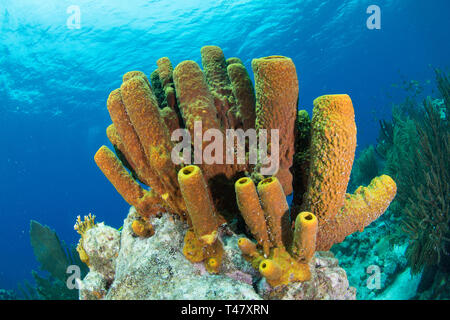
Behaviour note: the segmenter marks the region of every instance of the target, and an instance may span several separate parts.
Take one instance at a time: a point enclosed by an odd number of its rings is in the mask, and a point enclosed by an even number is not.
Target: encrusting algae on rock
[[[359,187],[353,195],[346,194],[356,146],[356,129],[352,101],[348,95],[327,95],[315,99],[312,121],[305,110],[298,112],[298,81],[296,69],[292,59],[281,56],[272,56],[252,60],[252,66],[255,77],[255,89],[242,61],[237,58],[226,59],[218,46],[205,46],[201,51],[203,69],[194,61],[183,61],[174,68],[167,57],[159,59],[150,80],[140,71],[133,71],[124,75],[122,85],[110,94],[107,105],[113,124],[108,127],[107,136],[114,147],[116,155],[104,145],[99,149],[94,158],[98,166],[126,201],[135,208],[139,216],[131,225],[134,234],[144,239],[153,235],[152,223],[159,213],[170,213],[187,226],[182,253],[193,264],[201,262],[210,274],[222,274],[224,260],[227,255],[220,231],[224,226],[231,232],[245,233],[244,228],[235,222],[242,218],[249,232],[236,243],[245,258],[274,288],[294,282],[314,281],[315,272],[310,269],[316,251],[327,250],[353,232],[359,231],[383,214],[396,194],[396,183],[386,175],[375,178],[368,187]],[[266,163],[251,163],[247,151],[244,163],[226,163],[225,155],[215,154],[216,163],[201,163],[197,165],[181,162],[174,163],[171,158],[174,146],[170,134],[177,128],[187,129],[192,138],[192,155],[195,160],[209,144],[203,137],[207,130],[214,129],[224,134],[230,129],[256,130],[279,130],[279,142],[268,139],[267,151],[271,155],[279,145],[280,160],[278,170],[266,177],[259,172]],[[295,190],[303,194],[295,194],[291,209],[285,198]],[[201,121],[201,132],[194,130],[197,121]],[[195,148],[194,141],[200,141],[202,149]],[[238,159],[237,151],[233,149],[232,159]],[[141,184],[152,188],[147,191]]]

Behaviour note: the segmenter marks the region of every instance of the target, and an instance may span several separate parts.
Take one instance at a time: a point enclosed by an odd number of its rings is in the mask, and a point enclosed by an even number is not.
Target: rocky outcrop
[[[120,247],[117,257],[113,263],[109,260],[109,265],[115,265],[114,277],[106,279],[97,271],[92,271],[81,281],[80,299],[205,299],[243,299],[248,300],[271,299],[355,299],[355,289],[349,287],[345,271],[338,266],[338,262],[330,252],[317,252],[310,264],[312,277],[310,281],[282,286],[272,289],[242,256],[237,244],[239,237],[225,226],[220,227],[220,238],[223,242],[224,254],[220,275],[209,274],[202,263],[191,263],[184,256],[182,252],[184,236],[187,230],[187,225],[167,213],[151,220],[155,230],[154,236],[147,238],[140,238],[133,233],[131,226],[133,221],[139,217],[133,207],[124,222],[120,238]],[[94,228],[89,231],[93,232],[99,228]]]

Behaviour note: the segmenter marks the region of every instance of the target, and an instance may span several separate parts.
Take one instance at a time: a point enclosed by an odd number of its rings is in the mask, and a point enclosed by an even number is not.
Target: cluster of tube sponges
[[[217,233],[219,226],[225,222],[221,205],[231,199],[221,199],[233,185],[239,210],[256,242],[243,238],[238,242],[243,254],[273,286],[295,281],[304,281],[310,278],[308,263],[316,250],[327,250],[353,232],[362,230],[385,211],[396,194],[396,183],[386,175],[374,179],[368,187],[361,187],[352,195],[346,194],[356,146],[356,128],[351,98],[346,95],[327,95],[315,99],[312,121],[306,111],[298,112],[298,80],[295,66],[289,57],[276,56],[254,59],[252,65],[255,81],[255,89],[243,63],[237,57],[226,60],[221,49],[215,46],[206,46],[201,49],[203,72],[195,61],[183,61],[174,70],[168,57],[157,60],[158,69],[151,74],[151,83],[142,72],[135,71],[124,74],[122,86],[110,94],[107,105],[113,124],[108,127],[107,135],[115,150],[115,154],[103,145],[95,155],[96,163],[126,201],[135,207],[141,218],[133,223],[133,230],[137,236],[152,236],[151,217],[162,211],[175,213],[191,227],[185,237],[184,255],[192,262],[203,262],[210,273],[219,273],[224,248]],[[202,135],[209,129],[216,129],[225,134],[226,129],[279,129],[279,170],[271,177],[260,176],[259,170],[263,164],[237,163],[227,164],[222,160],[220,164],[178,165],[171,161],[171,152],[174,146],[169,134],[178,128],[186,128],[195,141],[194,121],[202,121]],[[294,155],[301,152],[302,177],[293,182],[292,169]],[[309,139],[296,151],[296,137],[300,131],[308,133]],[[298,193],[290,210],[285,197],[293,192]],[[203,149],[210,142],[201,140]],[[140,183],[150,186],[150,191],[143,188]],[[272,143],[269,138],[268,149],[270,154]]]
[[[308,263],[315,253],[316,238],[318,223],[316,217],[308,212],[301,212],[296,218],[293,239],[291,230],[289,208],[282,186],[276,177],[269,177],[259,182],[257,188],[251,178],[241,178],[235,183],[236,197],[240,211],[246,223],[258,244],[256,244],[246,238],[239,239],[238,245],[247,260],[251,262],[273,287],[291,282],[309,280],[311,276]]]

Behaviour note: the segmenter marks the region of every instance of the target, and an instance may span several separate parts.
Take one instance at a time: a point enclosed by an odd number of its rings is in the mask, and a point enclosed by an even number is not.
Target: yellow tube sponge
[[[173,77],[180,109],[187,128],[193,137],[195,121],[202,121],[202,134],[208,129],[217,129],[222,130],[218,120],[213,98],[209,90],[202,72],[200,68],[196,62],[188,60],[189,61],[184,61],[177,65],[173,73]]]
[[[219,118],[222,128],[224,129],[237,128],[239,121],[236,116],[235,112],[234,99],[231,84],[227,72],[227,63],[225,59],[224,54],[221,48],[217,46],[213,46],[205,46],[201,48],[201,54],[203,70],[207,84],[208,84],[211,94],[213,95],[218,118]]]
[[[254,256],[259,255],[255,243],[246,238],[240,238],[238,241],[238,246],[244,255],[251,256],[251,257]]]
[[[167,128],[160,114],[156,99],[147,83],[143,77],[136,76],[124,82],[121,86],[121,91],[122,97],[127,113],[143,147],[144,152],[153,170],[157,173],[164,190],[163,194],[167,194],[166,201],[175,212],[179,213],[185,211],[184,202],[179,191],[177,180],[177,170],[171,159],[171,152],[173,145]]]
[[[291,194],[293,190],[292,185],[292,176],[288,169],[293,165],[294,145],[294,128],[297,111],[297,103],[299,90],[298,85],[298,80],[295,66],[291,59],[283,56],[271,56],[252,60],[252,67],[255,79],[256,107],[256,130],[265,129],[279,129],[279,144],[280,166],[276,177],[278,177],[286,195]]]
[[[252,234],[260,245],[264,248],[264,251],[267,255],[271,246],[269,240],[264,213],[261,207],[255,185],[250,178],[245,177],[236,181],[235,188],[236,196],[238,207],[244,219]]]
[[[169,107],[166,107],[160,110],[161,117],[163,118],[163,119],[169,132],[172,133],[176,130],[179,129],[179,120],[177,115],[175,111]]]
[[[122,78],[122,81],[125,82],[131,79],[132,78],[136,77],[140,77],[144,79],[149,87],[151,87],[150,83],[148,79],[144,73],[140,71],[130,71],[126,73],[125,73]]]
[[[121,140],[120,141],[120,136],[119,136],[115,127],[114,124],[112,124],[108,126],[106,130],[106,134],[108,138],[113,145],[118,147],[120,149],[124,149],[124,146]]]
[[[121,150],[126,156],[129,163],[133,165],[133,168],[139,178],[139,180],[155,189],[159,192],[163,190],[162,186],[156,173],[150,166],[146,157],[140,141],[131,123],[122,100],[120,89],[116,89],[110,93],[107,102],[107,107],[112,121],[113,121],[115,130],[123,145],[123,150]]]
[[[185,235],[184,239],[183,254],[187,259],[193,263],[197,263],[202,261],[205,259],[204,255],[204,251],[203,249],[205,245],[197,238],[193,230],[188,230]]]
[[[314,255],[316,246],[316,241],[318,229],[318,220],[312,213],[308,212],[302,212],[297,215],[295,222],[294,236],[293,243],[292,251],[299,261],[308,263]]]
[[[173,68],[169,58],[167,57],[163,57],[157,60],[158,72],[161,82],[162,87],[164,88],[169,84],[172,82],[173,78],[172,79]]]
[[[219,239],[216,241],[211,245],[207,246],[204,248],[205,252],[205,256],[207,257],[204,263],[206,270],[210,273],[217,274],[220,272],[220,268],[222,264],[223,255],[224,251],[222,243]]]
[[[283,248],[274,248],[269,258],[261,261],[259,265],[259,272],[265,277],[267,282],[273,287],[289,284],[291,282],[301,282],[310,280],[311,274],[308,264],[298,262]]]
[[[180,120],[177,114],[178,110],[173,80],[173,67],[168,57],[163,57],[159,59],[158,58],[157,63],[158,68],[157,70],[163,91],[164,91],[165,100],[169,109],[174,113],[169,117],[167,117],[171,113],[167,110],[164,112],[163,117],[167,126],[168,126],[169,132],[179,128]]]
[[[193,263],[203,262],[205,267],[208,272],[213,273],[218,273],[220,269],[221,264],[223,255],[223,247],[222,242],[218,239],[210,244],[206,244],[197,237],[194,231],[190,229],[186,233],[184,240],[183,254],[187,259]]]
[[[185,201],[188,212],[192,223],[195,234],[199,240],[206,244],[211,244],[216,240],[218,224],[215,213],[215,209],[201,171],[199,167],[191,165],[181,169],[178,174],[178,179],[182,195]]]
[[[385,212],[391,202],[394,198],[397,190],[396,183],[387,174],[373,179],[368,187],[360,187],[351,195],[347,193],[343,207],[335,217],[329,221],[319,222],[319,230],[317,238],[317,250],[324,251],[329,250],[333,244],[342,242],[347,236],[357,231],[363,232],[364,228],[374,221]]]
[[[259,182],[257,189],[261,200],[262,207],[264,211],[267,224],[268,224],[269,238],[273,246],[278,247],[284,247],[285,243],[288,242],[291,230],[289,222],[289,208],[282,186],[276,177],[269,177]]]
[[[236,57],[231,57],[226,60],[227,65],[235,64],[236,63],[243,64],[242,60],[240,58]]]
[[[319,223],[332,219],[337,214],[344,203],[345,195],[353,163],[356,144],[356,128],[352,101],[348,95],[328,95],[317,98],[314,102],[311,135],[311,147],[310,170],[307,190],[304,198],[303,209],[311,212],[318,217]]]
[[[174,69],[173,76],[180,110],[182,114],[186,127],[189,131],[192,140],[198,139],[201,142],[202,148],[198,150],[194,148],[194,161],[196,156],[202,157],[202,151],[211,143],[201,138],[208,129],[215,129],[224,132],[217,116],[217,111],[214,103],[214,99],[209,89],[202,71],[196,62],[192,61],[183,61]],[[201,166],[203,173],[207,181],[211,178],[220,174],[224,174],[227,178],[231,178],[235,172],[233,165],[227,165],[223,159],[222,164],[208,165]],[[201,130],[194,131],[194,126],[196,121],[201,121]],[[225,140],[224,142],[224,151],[225,149]]]
[[[223,52],[220,47],[211,45],[209,46],[205,46],[201,48],[201,52],[202,64],[207,82],[212,89],[212,91],[218,90],[221,91],[231,92],[229,85],[231,85],[227,75],[227,63],[224,56]]]
[[[113,185],[119,193],[130,205],[134,206],[140,215],[147,218],[150,216],[155,214],[163,208],[159,196],[152,192],[149,192],[144,189],[135,181],[112,151],[105,146],[102,146],[97,152],[94,157],[96,163],[103,173]]]
[[[255,106],[256,106],[255,94],[252,82],[245,67],[242,63],[234,63],[228,65],[227,70],[230,81],[232,86],[232,90],[238,106],[237,109],[237,116],[243,123],[243,129],[246,130],[252,128],[254,128],[255,124],[256,114]]]
[[[252,267],[257,270],[259,269],[259,266],[262,260],[269,256],[267,255],[266,255],[261,252],[257,248],[255,243],[246,238],[240,238],[238,241],[238,246],[241,251],[243,255],[244,259],[251,263]]]
[[[259,268],[259,270],[261,274],[262,275],[268,280],[274,281],[279,280],[282,274],[282,271],[280,267],[275,261],[269,259],[265,259],[260,263]]]

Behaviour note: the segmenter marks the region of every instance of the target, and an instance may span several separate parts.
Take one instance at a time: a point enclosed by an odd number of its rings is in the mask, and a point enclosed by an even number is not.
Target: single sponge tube
[[[184,199],[188,213],[191,219],[192,224],[196,237],[205,244],[211,244],[216,240],[218,224],[216,220],[215,209],[209,194],[205,180],[199,167],[191,165],[181,169],[178,173],[178,179],[182,195]]]
[[[293,190],[292,183],[292,176],[289,170],[293,163],[294,149],[294,129],[297,110],[297,105],[299,89],[297,75],[295,66],[293,62],[290,58],[282,56],[270,56],[252,60],[252,68],[254,73],[255,83],[256,107],[256,120],[255,127],[258,132],[261,129],[279,129],[279,144],[280,166],[279,171],[276,175],[282,185],[286,195],[291,194]]]
[[[285,242],[288,240],[288,231],[290,231],[289,220],[289,208],[282,186],[276,177],[269,177],[259,182],[257,189],[260,197],[266,220],[268,224],[269,234],[269,238],[273,246],[278,247],[283,247]]]
[[[377,219],[386,211],[389,205],[396,195],[397,188],[396,184],[392,178],[386,175],[382,175],[373,179],[367,188],[360,186],[353,195],[347,194],[343,207],[337,215],[332,219],[322,223],[319,220],[319,231],[317,237],[317,244],[316,246],[318,251],[328,251],[333,244],[342,242],[347,236],[357,231],[363,232],[364,228]]]
[[[111,118],[114,124],[114,128],[123,145],[121,152],[126,156],[127,160],[133,168],[140,180],[147,185],[152,187],[160,193],[163,189],[162,185],[155,171],[150,166],[145,154],[138,136],[135,131],[132,125],[124,105],[121,94],[120,89],[113,90],[107,99],[107,107]],[[117,139],[112,135],[113,131],[110,129],[108,138],[113,139],[111,142],[114,144],[114,138],[117,144]]]
[[[246,224],[257,241],[264,249],[264,253],[268,254],[271,246],[269,240],[264,213],[260,204],[255,185],[251,179],[247,177],[245,177],[236,181],[235,186],[236,197],[238,206],[243,218],[244,218]]]
[[[134,206],[140,215],[147,218],[151,215],[156,214],[157,210],[163,207],[162,202],[158,195],[155,193],[144,189],[137,183],[123,166],[120,161],[110,149],[103,145],[97,152],[94,157],[96,163],[103,173],[121,195],[130,205]]]
[[[240,238],[238,241],[238,246],[243,254],[248,256],[252,257],[259,254],[256,247],[255,243],[246,238]]]
[[[292,250],[294,254],[300,262],[309,262],[314,255],[316,246],[316,238],[318,230],[318,220],[312,213],[308,212],[302,212],[296,217],[295,224],[293,246]]]
[[[313,116],[311,125],[310,174],[309,174],[307,191],[304,197],[303,210],[309,211],[316,215],[320,223],[331,220],[342,208],[355,154],[356,142],[356,127],[352,102],[348,95],[325,95],[314,100]]]
[[[228,65],[227,69],[228,75],[230,79],[233,93],[237,101],[238,105],[238,114],[239,118],[243,121],[244,130],[254,128],[255,124],[256,114],[255,105],[256,101],[255,98],[255,94],[252,82],[245,67],[242,63],[234,63]]]

